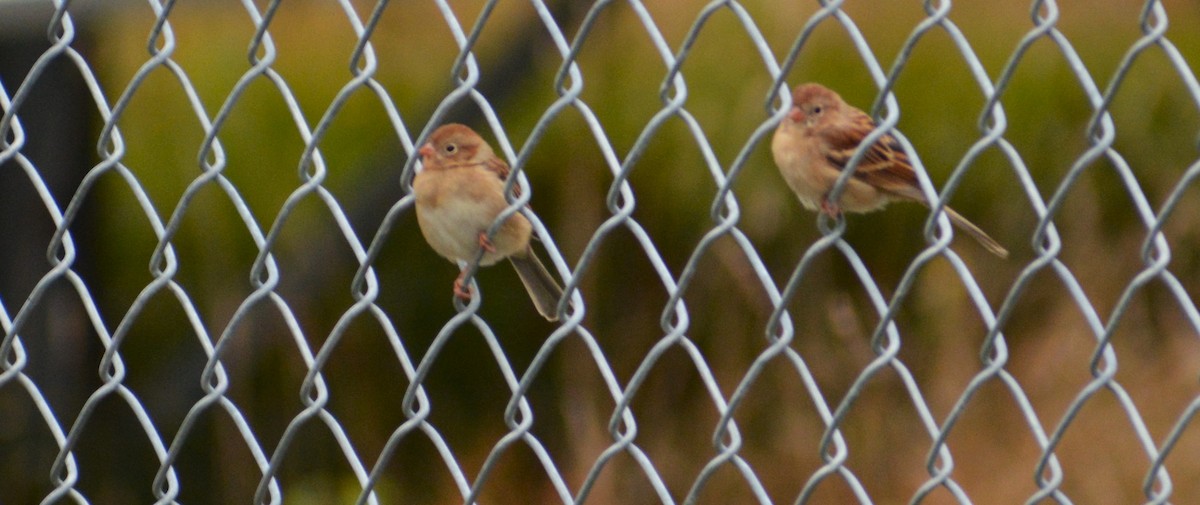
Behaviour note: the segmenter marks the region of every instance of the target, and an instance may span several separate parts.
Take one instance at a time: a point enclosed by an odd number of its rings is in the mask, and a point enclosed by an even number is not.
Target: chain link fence
[[[0,233],[7,252],[0,256],[0,503],[1190,503],[1199,500],[1200,320],[1200,196],[1197,192],[1200,89],[1192,67],[1200,50],[1196,2],[1105,2],[1095,8],[1046,0],[1015,8],[983,2],[817,2],[799,5],[727,1],[665,6],[638,2],[229,2],[200,5],[154,0],[101,6],[57,0],[0,5],[44,31],[16,73],[0,74]],[[789,87],[812,78],[832,85],[857,79],[862,90],[844,93],[904,143],[925,183],[988,229],[1015,254],[1003,261],[954,238],[946,221],[916,206],[860,217],[815,219],[797,205],[768,157],[770,137],[790,106]],[[561,322],[543,323],[507,273],[478,270],[470,303],[450,302],[454,271],[428,249],[415,227],[411,182],[425,136],[449,121],[466,121],[490,139],[530,194],[537,251],[566,288]],[[922,103],[906,100],[945,74],[958,76],[947,93]],[[921,136],[939,108],[960,126],[945,137]],[[891,31],[891,58],[870,41],[884,25]],[[1121,47],[1113,59],[1087,51],[1105,43]]]

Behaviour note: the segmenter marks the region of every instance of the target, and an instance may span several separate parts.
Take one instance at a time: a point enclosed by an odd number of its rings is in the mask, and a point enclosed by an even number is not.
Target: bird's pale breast
[[[499,213],[509,206],[503,196],[503,182],[489,172],[473,168],[458,168],[423,173],[414,178],[413,186],[417,201],[416,208],[419,227],[430,246],[439,254],[455,262],[473,260],[479,251],[479,235],[490,227]],[[530,234],[530,224],[524,216],[515,213],[500,228],[491,241],[497,252],[485,254],[480,264],[487,266],[525,248]]]

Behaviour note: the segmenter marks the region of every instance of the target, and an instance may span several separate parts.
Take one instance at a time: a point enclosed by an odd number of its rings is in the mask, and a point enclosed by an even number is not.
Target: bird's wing
[[[495,174],[500,180],[506,180],[511,171],[510,167],[501,159],[495,156],[490,156],[482,162],[483,168]]]
[[[510,174],[511,170],[507,163],[495,156],[491,156],[482,163],[482,167],[486,170],[496,175],[501,181],[506,181]],[[521,188],[519,183],[514,183],[513,190],[514,196],[519,197],[521,194]]]
[[[917,178],[908,157],[899,143],[891,133],[883,136],[867,149],[854,172],[853,177],[880,189],[906,197],[918,200],[925,200],[920,190]],[[839,169],[844,169],[860,144],[876,127],[876,124],[864,113],[856,116],[852,122],[824,129],[821,133],[829,147],[827,152],[823,153],[828,161]]]

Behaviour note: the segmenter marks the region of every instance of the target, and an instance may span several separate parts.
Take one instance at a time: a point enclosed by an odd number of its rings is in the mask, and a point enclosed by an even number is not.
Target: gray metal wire
[[[355,503],[381,503],[376,488],[405,440],[418,437],[431,443],[464,503],[475,503],[502,458],[521,445],[534,454],[559,502],[583,504],[617,455],[631,459],[654,493],[638,502],[695,503],[721,469],[733,469],[759,504],[777,503],[744,453],[737,413],[768,367],[784,364],[794,375],[825,429],[815,452],[822,462],[789,502],[810,504],[819,485],[839,479],[859,504],[876,503],[862,477],[846,463],[853,448],[843,434],[848,414],[871,382],[886,372],[897,377],[919,420],[928,445],[925,478],[909,501],[916,505],[939,491],[963,505],[974,501],[957,477],[950,440],[970,402],[990,384],[1009,395],[1041,453],[1028,473],[1038,488],[1026,503],[1073,503],[1062,486],[1065,472],[1056,451],[1081,411],[1103,390],[1119,403],[1148,467],[1141,491],[1147,503],[1168,503],[1174,490],[1167,460],[1200,411],[1200,394],[1181,412],[1166,437],[1156,442],[1138,407],[1116,377],[1118,357],[1110,340],[1135,296],[1152,283],[1161,285],[1199,336],[1200,316],[1194,297],[1168,268],[1172,255],[1162,228],[1200,176],[1200,159],[1189,166],[1156,211],[1115,144],[1117,134],[1109,108],[1141,54],[1154,47],[1164,54],[1195,105],[1200,106],[1200,87],[1193,69],[1166,35],[1168,13],[1161,1],[1147,0],[1140,21],[1141,34],[1102,88],[1058,26],[1061,14],[1054,0],[1034,0],[1030,10],[1032,24],[997,77],[991,77],[951,15],[952,0],[924,1],[924,12],[887,72],[841,1],[821,0],[780,61],[747,8],[734,0],[712,0],[699,11],[682,42],[673,49],[643,1],[594,1],[573,36],[565,32],[544,0],[529,0],[559,62],[553,86],[557,98],[543,112],[522,146],[515,148],[490,101],[476,89],[481,77],[474,49],[498,2],[488,1],[469,30],[447,0],[434,1],[459,50],[452,67],[453,87],[422,126],[410,126],[376,76],[380,60],[371,41],[386,11],[405,7],[380,0],[364,19],[350,0],[336,2],[357,39],[345,83],[315,121],[303,113],[290,82],[274,68],[277,52],[270,30],[283,2],[241,1],[255,32],[247,52],[249,65],[214,114],[206,109],[188,72],[173,57],[177,41],[170,20],[176,1],[147,0],[155,21],[149,33],[148,58],[110,104],[91,62],[75,48],[76,31],[68,0],[51,0],[54,12],[46,33],[50,45],[17,86],[0,82],[0,166],[14,167],[31,184],[56,229],[47,249],[48,270],[24,301],[0,300],[0,391],[20,391],[35,407],[59,452],[48,472],[52,489],[42,503],[87,503],[75,454],[101,403],[120,401],[136,419],[142,431],[125,435],[146,439],[160,465],[150,488],[157,504],[177,503],[186,478],[176,463],[202,420],[216,411],[230,420],[256,466],[256,503],[284,503],[281,467],[307,427],[320,425],[334,441],[360,489]],[[422,354],[409,348],[378,299],[382,288],[374,265],[397,223],[414,210],[411,183],[417,161],[415,150],[452,109],[467,101],[479,109],[513,171],[506,188],[531,186],[522,171],[552,123],[570,109],[580,116],[613,178],[604,199],[609,213],[574,263],[559,250],[553,234],[527,206],[531,190],[516,196],[502,218],[520,212],[528,217],[568,295],[558,307],[562,321],[523,370],[512,362],[494,329],[477,313],[486,296],[461,304]],[[926,244],[889,296],[845,237],[845,219],[820,216],[821,238],[810,244],[783,285],[777,284],[758,250],[738,224],[743,214],[734,190],[740,174],[790,108],[787,78],[816,28],[831,25],[845,33],[879,90],[872,111],[881,126],[867,141],[892,133],[914,162],[922,189],[933,207],[925,229]],[[1054,225],[1067,194],[1099,159],[1109,162],[1146,230],[1141,268],[1107,316],[1100,314],[1070,267],[1061,260],[1062,240]],[[988,330],[979,348],[980,366],[944,418],[938,418],[910,368],[900,358],[903,337],[895,319],[928,265],[937,259],[949,264]],[[949,37],[983,101],[977,137],[939,191],[927,175],[919,154],[896,127],[901,111],[892,90],[918,44],[933,32]],[[1091,108],[1087,150],[1075,159],[1048,199],[1042,195],[1020,153],[1005,136],[1008,124],[1002,99],[1031,45],[1050,43],[1070,68]],[[1001,153],[1038,221],[1030,242],[1033,255],[999,304],[988,302],[972,268],[949,247],[953,234],[943,208],[987,150]],[[1008,369],[1010,350],[1003,330],[1035,277],[1053,276],[1065,287],[1095,340],[1089,380],[1056,420],[1035,409],[1026,389]],[[723,165],[690,106],[685,67],[701,31],[717,13],[726,13],[743,28],[771,80],[761,122],[729,163]],[[821,256],[839,256],[849,266],[879,319],[869,340],[874,359],[857,374],[843,398],[831,402],[820,389],[808,362],[795,348],[796,324],[789,309]],[[668,266],[651,232],[633,216],[638,199],[629,178],[659,130],[676,119],[684,125],[717,189],[710,206],[711,225],[678,272]],[[598,20],[617,5],[629,8],[662,61],[660,90],[660,105],[626,153],[619,152],[582,92],[588,85],[577,61]],[[761,351],[731,389],[718,383],[707,355],[689,335],[693,317],[683,295],[701,275],[701,261],[719,240],[733,241],[772,306]],[[351,224],[343,203],[324,185],[328,170],[320,143],[351,96],[365,92],[385,114],[405,153],[400,196],[368,243]],[[619,378],[602,346],[583,323],[590,307],[580,288],[582,274],[593,269],[601,247],[620,229],[632,237],[668,298],[660,317],[661,335],[625,381]],[[79,277],[72,227],[99,179],[113,173],[134,197],[157,241],[149,265],[152,277],[124,314],[103,314],[95,302],[103,295]],[[162,216],[126,162],[120,119],[151,73],[165,70],[185,94],[196,124],[204,133],[195,175],[169,214]],[[177,278],[180,266],[173,242],[196,196],[214,188],[232,203],[258,253],[248,273],[253,290],[216,334]],[[503,418],[506,430],[477,470],[468,470],[430,417],[436,407],[425,390],[433,364],[456,359],[445,347],[464,326],[476,328],[511,394]],[[251,84],[263,82],[282,98],[304,147],[297,169],[298,184],[268,224],[255,217],[238,187],[225,174],[227,156],[219,136]],[[375,458],[364,456],[333,411],[324,372],[351,323],[363,317],[377,322],[409,383],[399,401],[405,417]],[[349,289],[354,301],[318,346],[305,331],[294,303],[281,296],[277,251],[281,233],[302,201],[319,201],[360,265]],[[63,205],[52,196],[38,167],[27,157],[21,117],[38,113],[22,107],[48,66],[59,61],[71,64],[82,78],[103,123],[95,150],[99,159]],[[166,295],[182,308],[206,362],[198,378],[203,392],[173,433],[154,422],[138,394],[128,387],[121,345],[151,299]],[[527,395],[568,340],[581,344],[613,403],[607,427],[611,441],[580,479],[568,478],[532,427],[535,411]],[[717,414],[708,460],[685,488],[669,485],[659,464],[646,452],[633,403],[667,352],[683,351]],[[302,405],[277,440],[266,440],[228,393],[231,382],[225,363],[238,331],[252,311],[267,309],[281,316],[307,372],[298,392]],[[104,350],[97,386],[74,419],[59,418],[44,389],[29,373],[24,330],[53,285],[67,285],[76,294]],[[832,192],[840,193],[864,155],[860,148]]]

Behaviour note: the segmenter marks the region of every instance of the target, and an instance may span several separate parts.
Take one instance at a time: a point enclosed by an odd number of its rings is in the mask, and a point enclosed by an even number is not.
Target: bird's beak
[[[419,148],[418,152],[422,157],[424,161],[432,157],[435,153],[435,149],[431,143],[427,143]]]
[[[791,121],[798,123],[804,121],[805,115],[803,111],[798,107],[792,107],[787,116]]]

